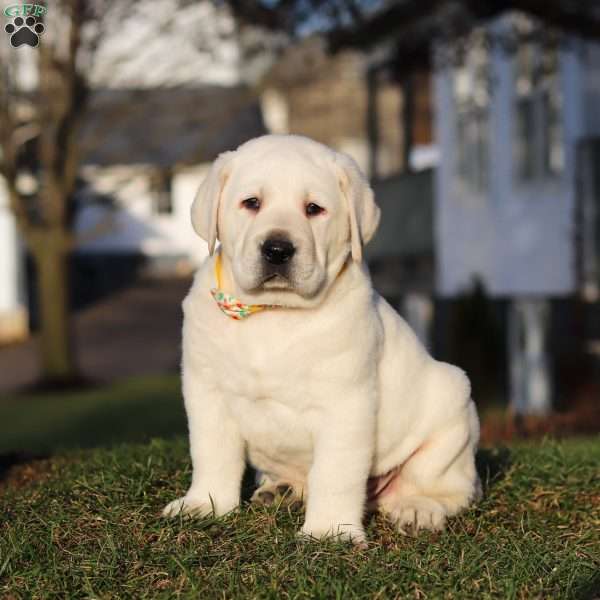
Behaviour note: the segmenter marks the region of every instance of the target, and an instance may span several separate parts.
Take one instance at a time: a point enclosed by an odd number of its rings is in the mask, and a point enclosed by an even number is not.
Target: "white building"
[[[104,90],[92,99],[89,118],[82,133],[82,145],[87,148],[81,173],[84,183],[78,196],[79,206],[75,227],[82,240],[77,250],[78,255],[139,254],[145,256],[149,263],[161,264],[169,270],[189,270],[207,255],[206,244],[193,232],[190,219],[190,205],[210,163],[220,153],[265,132],[258,100],[251,90],[242,85],[222,86],[203,85],[195,88],[143,90]]]
[[[600,168],[585,161],[585,144],[600,136],[600,45],[568,37],[561,45],[543,48],[540,41],[523,41],[534,31],[535,22],[516,12],[495,19],[473,33],[464,63],[459,68],[444,64],[435,74],[435,109],[440,152],[435,201],[435,241],[438,264],[437,291],[443,297],[452,297],[471,287],[474,277],[481,280],[491,297],[512,299],[509,320],[511,375],[511,400],[515,412],[546,412],[552,400],[546,352],[547,298],[568,296],[582,289],[581,271],[589,268],[578,263],[581,235],[591,239],[598,233],[580,225],[576,218],[581,205],[581,177]],[[584,262],[594,260],[599,248],[592,248]],[[439,48],[438,59],[447,55],[444,48]],[[595,282],[589,281],[586,289],[592,290]],[[599,202],[590,195],[588,203]],[[511,40],[521,40],[509,48]]]

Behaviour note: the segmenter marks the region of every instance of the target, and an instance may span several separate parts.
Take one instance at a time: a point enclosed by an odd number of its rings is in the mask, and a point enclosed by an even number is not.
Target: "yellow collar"
[[[209,290],[221,310],[228,316],[236,320],[240,320],[267,308],[282,308],[282,305],[264,304],[246,304],[241,302],[234,296],[221,289],[221,274],[222,270],[221,259],[221,252],[219,247],[215,260],[215,271],[216,287]],[[347,260],[339,271],[338,276],[343,272],[347,264]]]
[[[215,270],[216,288],[211,288],[210,292],[221,310],[228,316],[236,320],[240,320],[267,308],[279,308],[282,307],[278,305],[262,304],[246,304],[241,302],[234,296],[225,292],[221,289],[221,272],[222,268],[221,261],[221,255],[220,251],[216,254],[215,265]]]

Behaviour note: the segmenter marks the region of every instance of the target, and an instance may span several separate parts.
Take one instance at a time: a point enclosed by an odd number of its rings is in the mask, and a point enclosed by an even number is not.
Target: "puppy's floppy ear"
[[[209,172],[200,186],[191,207],[191,218],[193,227],[197,234],[208,243],[209,253],[213,254],[216,240],[218,236],[217,225],[218,212],[222,191],[230,171],[230,164],[235,151],[227,151],[219,155],[210,168]]]
[[[334,152],[334,163],[338,174],[340,187],[346,200],[350,221],[351,245],[352,260],[360,263],[362,259],[362,247],[368,243],[373,236],[379,223],[381,212],[374,199],[374,193],[358,165],[352,157],[342,153]]]

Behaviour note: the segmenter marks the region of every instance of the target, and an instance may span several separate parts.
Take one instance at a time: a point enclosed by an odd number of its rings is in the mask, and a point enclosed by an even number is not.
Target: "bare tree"
[[[66,0],[53,6],[53,10],[60,11],[61,18],[52,20],[65,28],[60,32],[46,31],[47,43],[42,43],[36,50],[37,67],[34,72],[37,82],[24,82],[23,63],[17,55],[21,48],[4,48],[0,94],[0,147],[2,152],[0,168],[8,189],[10,207],[15,215],[19,229],[31,254],[37,275],[41,324],[41,360],[44,379],[53,382],[72,382],[78,375],[69,328],[69,300],[68,259],[75,244],[71,226],[72,212],[70,204],[74,193],[79,161],[76,139],[88,93],[85,79],[78,68],[77,61],[81,50],[83,24],[94,15],[84,0]],[[23,180],[36,182],[33,186],[23,184]],[[50,19],[44,27],[49,28]]]
[[[40,348],[41,384],[70,385],[80,380],[70,327],[70,299],[69,262],[74,249],[83,240],[93,239],[107,230],[105,219],[79,236],[74,231],[75,206],[74,199],[80,166],[84,152],[79,138],[91,92],[89,74],[92,69],[96,51],[108,27],[105,15],[113,3],[109,0],[59,0],[41,15],[36,15],[42,27],[31,25],[29,29],[38,33],[40,39],[37,47],[12,47],[7,43],[0,45],[0,174],[4,179],[8,193],[9,205],[34,264],[40,320]],[[28,19],[26,14],[20,14],[22,20]]]
[[[272,29],[284,30],[293,35],[302,35],[308,31],[318,31],[326,33],[332,50],[348,47],[367,47],[388,39],[398,40],[404,38],[410,45],[417,46],[439,37],[460,36],[464,34],[479,20],[490,18],[509,10],[517,10],[538,18],[547,25],[578,36],[595,39],[600,37],[600,6],[597,0],[394,0],[387,2],[380,0],[280,0],[276,2],[265,0],[226,0],[240,19]]]
[[[8,36],[0,41],[0,172],[6,184],[10,206],[34,263],[40,314],[40,349],[42,377],[45,382],[68,384],[78,381],[79,375],[70,328],[70,299],[69,264],[72,253],[79,244],[106,232],[106,222],[101,222],[90,231],[75,233],[75,194],[82,163],[100,147],[110,148],[110,132],[100,131],[95,118],[98,98],[103,90],[197,86],[211,80],[211,70],[229,66],[231,51],[218,55],[222,43],[232,44],[236,33],[229,30],[230,11],[212,7],[211,1],[192,5],[186,0],[154,0],[151,13],[143,3],[127,3],[116,0],[59,0],[50,4],[42,17],[43,25],[39,47],[11,47]],[[118,106],[120,121],[126,121],[135,106]],[[172,52],[174,44],[178,44],[177,52]]]

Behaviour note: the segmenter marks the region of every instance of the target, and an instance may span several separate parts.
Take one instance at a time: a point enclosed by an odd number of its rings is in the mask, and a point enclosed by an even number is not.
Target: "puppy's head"
[[[293,300],[309,300],[318,296],[331,284],[349,254],[359,263],[362,259],[362,248],[373,236],[379,221],[380,213],[368,182],[353,159],[308,138],[294,135],[267,135],[246,142],[235,151],[222,153],[213,164],[192,205],[192,223],[197,233],[207,241],[211,255],[218,238],[232,266],[237,293],[255,302],[306,305]]]

